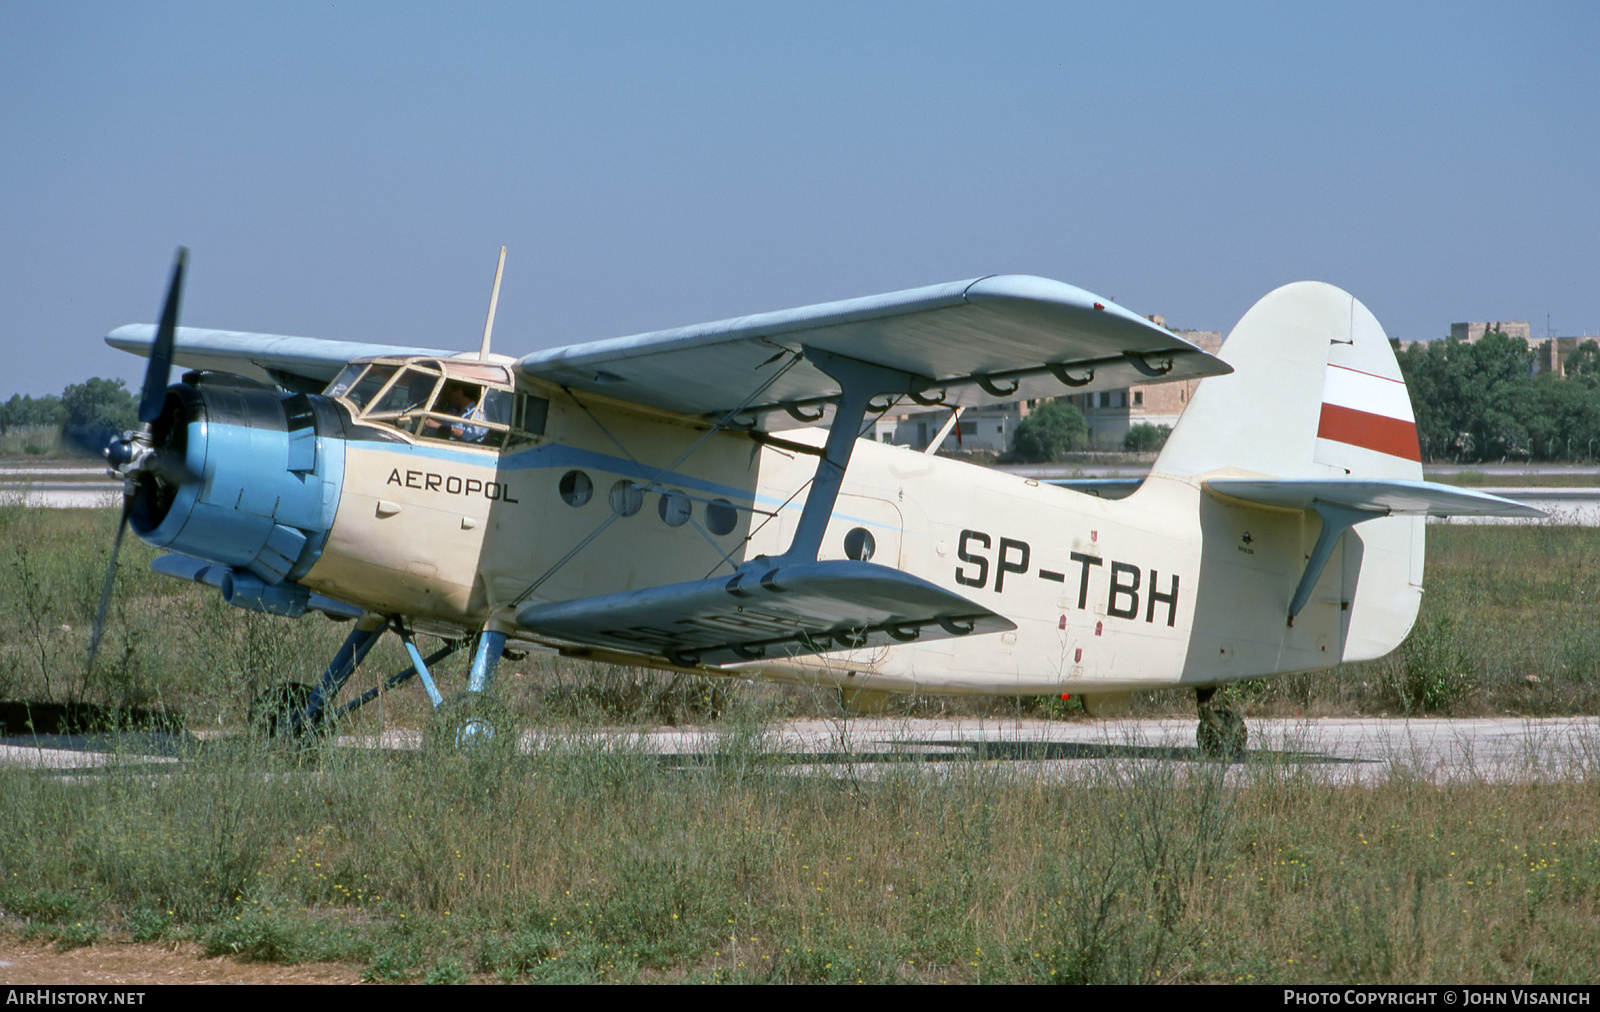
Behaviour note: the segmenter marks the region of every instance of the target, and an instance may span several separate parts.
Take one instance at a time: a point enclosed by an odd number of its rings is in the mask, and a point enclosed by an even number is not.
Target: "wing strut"
[[[965,410],[965,406],[958,405],[953,408],[950,417],[922,451],[926,455],[934,455],[950,432],[959,422],[961,416]]]
[[[1208,492],[1253,505],[1315,511],[1322,520],[1322,529],[1288,610],[1289,626],[1306,604],[1340,535],[1359,522],[1386,516],[1502,516],[1532,519],[1545,516],[1542,511],[1493,495],[1425,481],[1377,478],[1220,478],[1202,482]]]
[[[804,357],[840,385],[837,408],[790,547],[779,556],[748,559],[728,578],[714,578],[581,599],[521,606],[515,616],[521,627],[540,635],[631,653],[655,653],[682,667],[757,661],[767,657],[794,656],[889,645],[895,642],[1006,631],[1016,625],[993,611],[919,578],[879,564],[853,560],[819,561],[819,549],[864,419],[875,397],[918,393],[929,382],[922,376],[803,346]]]
[[[826,526],[832,515],[847,467],[873,397],[884,394],[910,394],[919,392],[929,384],[928,380],[910,373],[849,358],[809,346],[802,346],[805,358],[840,384],[841,390],[833,422],[792,542],[788,550],[776,559],[762,560],[759,565],[763,570],[791,563],[816,561]]]
[[[1363,521],[1388,515],[1388,510],[1366,509],[1313,500],[1310,506],[1321,518],[1322,528],[1290,605],[1288,615],[1288,625],[1292,628],[1294,619],[1305,606],[1329,559],[1335,545],[1346,530]]]

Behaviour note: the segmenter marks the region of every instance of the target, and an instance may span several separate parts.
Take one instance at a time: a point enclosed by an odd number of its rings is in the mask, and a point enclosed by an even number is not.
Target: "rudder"
[[[1288,478],[1325,477],[1422,478],[1414,417],[1397,361],[1380,324],[1361,302],[1337,287],[1319,282],[1300,282],[1281,287],[1261,299],[1241,318],[1218,353],[1236,371],[1202,381],[1152,469],[1153,473],[1185,477],[1226,470]]]

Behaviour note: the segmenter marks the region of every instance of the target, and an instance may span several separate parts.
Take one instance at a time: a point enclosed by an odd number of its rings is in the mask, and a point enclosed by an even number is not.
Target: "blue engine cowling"
[[[130,508],[130,524],[145,543],[171,552],[220,564],[274,586],[301,578],[320,555],[334,520],[344,476],[345,414],[328,398],[227,382],[184,382],[169,388],[161,417],[152,426],[152,438],[166,455],[179,455],[198,480],[171,486],[148,474],[139,479]]]

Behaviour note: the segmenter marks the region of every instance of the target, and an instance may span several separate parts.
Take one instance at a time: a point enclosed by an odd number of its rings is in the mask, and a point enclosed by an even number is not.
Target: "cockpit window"
[[[368,408],[366,415],[372,415],[426,411],[432,403],[437,385],[442,378],[440,373],[411,366],[403,372],[380,398]]]
[[[332,398],[344,396],[351,386],[367,367],[364,363],[354,363],[346,366],[330,384],[323,391],[324,396]]]
[[[358,408],[364,407],[393,375],[397,367],[382,365],[372,365],[364,376],[351,387],[345,395]]]
[[[423,439],[469,443],[498,448],[529,440],[543,434],[549,405],[546,399],[514,391],[509,370],[499,365],[449,360],[413,360],[403,363],[355,363],[345,369],[326,390],[328,396],[347,398],[365,423],[388,425]]]

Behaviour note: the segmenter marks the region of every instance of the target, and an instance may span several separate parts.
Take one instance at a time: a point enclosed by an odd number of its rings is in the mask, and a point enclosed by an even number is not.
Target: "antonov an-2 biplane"
[[[436,708],[430,741],[465,750],[512,738],[507,714],[489,695],[508,639],[608,662],[835,686],[860,707],[891,693],[1077,694],[1092,712],[1113,712],[1134,691],[1190,685],[1198,692],[1202,752],[1236,757],[1246,746],[1244,722],[1212,692],[1228,682],[1382,657],[1408,635],[1422,595],[1425,515],[1540,515],[1509,500],[1423,481],[1411,404],[1385,333],[1360,301],[1325,283],[1294,283],[1266,295],[1237,325],[1216,357],[1103,297],[1037,276],[994,276],[508,357],[488,350],[500,275],[479,351],[378,345],[177,327],[185,255],[181,250],[159,324],[119,327],[106,340],[150,359],[137,429],[114,440],[106,455],[125,484],[123,523],[165,554],[153,564],[160,573],[215,585],[232,605],[294,618],[312,610],[355,623],[318,683],[282,689],[275,699],[295,732],[314,728],[375,696],[377,689],[335,708],[340,689],[385,630],[398,634],[414,664],[385,685],[416,675]],[[959,406],[1205,377],[1147,477],[1133,488],[1065,487],[859,438],[873,416],[910,405]],[[428,666],[467,642],[475,649],[466,691],[447,698]],[[446,648],[424,659],[414,634],[442,636]],[[827,427],[775,429],[773,419],[824,420]],[[168,386],[172,364],[191,370]]]

